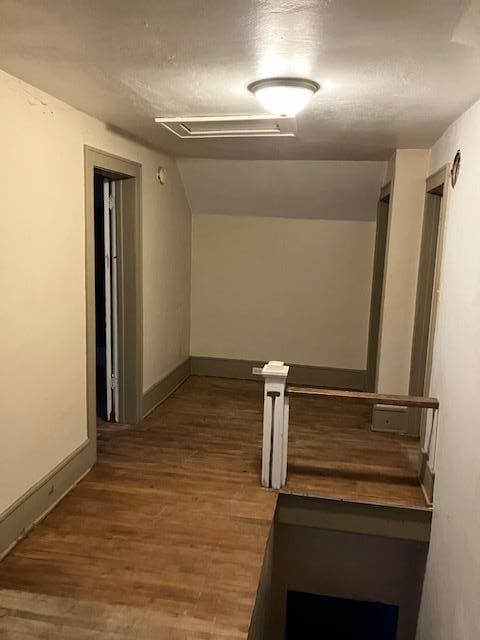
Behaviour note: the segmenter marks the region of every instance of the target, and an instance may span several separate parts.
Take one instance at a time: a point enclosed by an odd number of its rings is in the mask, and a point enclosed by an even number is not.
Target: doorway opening
[[[367,358],[367,364],[364,390],[368,392],[377,392],[377,376],[381,318],[383,299],[383,291],[388,228],[391,186],[390,182],[382,188],[377,208],[376,232],[375,243],[373,270],[369,327]]]
[[[340,640],[395,640],[397,635],[398,607],[394,605],[365,601],[360,601],[342,598],[289,591],[287,597],[286,640],[309,640],[313,638],[334,638]]]
[[[138,424],[142,418],[142,351],[143,347],[142,315],[141,174],[141,165],[85,146],[86,243],[87,381],[88,438],[95,445],[97,418],[129,424]]]
[[[412,345],[409,390],[409,395],[424,396],[429,394],[433,348],[440,283],[440,267],[444,225],[445,221],[445,200],[444,193],[446,188],[449,170],[445,167],[429,178],[427,182],[418,273],[414,327]],[[424,429],[425,413],[418,409],[409,409],[409,432],[413,435],[420,435]]]
[[[95,169],[94,176],[94,220],[95,242],[95,311],[96,363],[96,402],[97,418],[106,421],[119,422],[119,368],[118,345],[118,267],[117,228],[116,181]]]

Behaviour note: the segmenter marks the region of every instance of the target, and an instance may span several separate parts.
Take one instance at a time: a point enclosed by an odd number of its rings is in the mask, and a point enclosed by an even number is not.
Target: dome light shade
[[[306,106],[311,98],[320,88],[319,84],[311,80],[299,78],[272,78],[253,82],[248,87],[249,91],[252,92],[262,106],[269,112],[278,116],[294,116]]]

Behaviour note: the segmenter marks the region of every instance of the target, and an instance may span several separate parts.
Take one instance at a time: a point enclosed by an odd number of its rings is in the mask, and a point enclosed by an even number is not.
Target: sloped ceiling
[[[192,159],[185,158],[177,160],[193,214],[245,215],[277,217],[341,220],[375,220],[377,204],[386,169],[386,162],[363,161],[259,161]]]

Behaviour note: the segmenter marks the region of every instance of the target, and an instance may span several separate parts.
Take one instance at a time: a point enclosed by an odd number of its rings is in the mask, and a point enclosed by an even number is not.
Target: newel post
[[[269,488],[279,489],[285,483],[286,475],[284,468],[286,460],[285,451],[287,444],[284,440],[285,434],[285,420],[288,416],[285,411],[285,390],[289,367],[282,362],[276,361],[270,361],[262,368],[262,375],[264,379],[264,410],[263,433],[262,468],[262,485]]]

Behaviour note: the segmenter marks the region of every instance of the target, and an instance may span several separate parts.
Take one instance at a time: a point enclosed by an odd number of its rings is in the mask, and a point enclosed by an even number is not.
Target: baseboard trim
[[[340,389],[357,390],[364,390],[366,371],[294,364],[289,363],[290,367],[288,382],[292,384]],[[196,356],[191,356],[191,375],[260,380],[259,376],[252,374],[252,367],[263,367],[265,361],[244,360]]]
[[[404,435],[408,435],[408,412],[406,407],[402,407],[386,405],[374,405],[372,415],[372,431],[388,433],[396,433]]]
[[[70,455],[0,515],[0,560],[28,533],[31,528],[46,516],[57,504],[81,479],[91,468],[95,464],[96,458],[95,443],[89,439]]]
[[[428,454],[425,450],[421,449],[419,456],[419,473],[418,471],[419,480],[427,502],[430,506],[433,505],[433,498],[435,478],[435,472],[431,468],[429,464],[429,458]]]
[[[191,370],[191,358],[189,357],[171,371],[161,380],[153,385],[144,393],[142,403],[142,413],[144,418],[176,390],[190,376]]]

